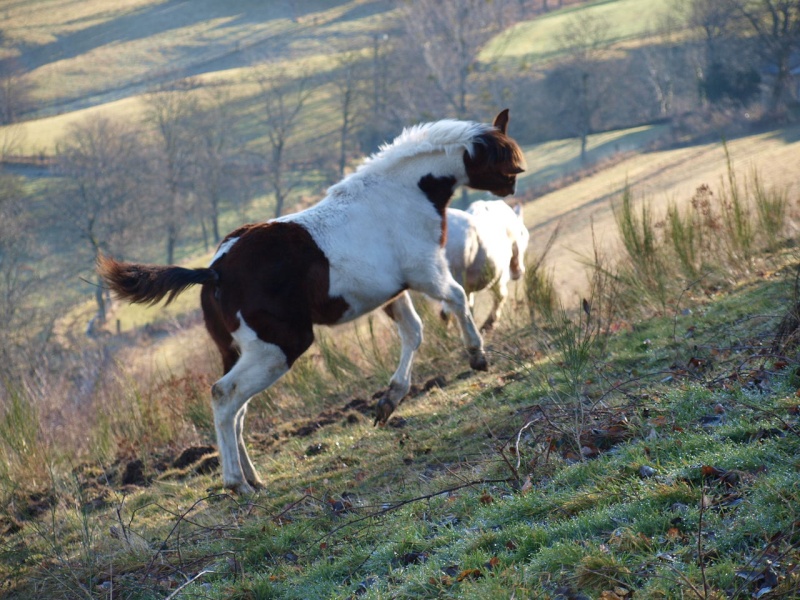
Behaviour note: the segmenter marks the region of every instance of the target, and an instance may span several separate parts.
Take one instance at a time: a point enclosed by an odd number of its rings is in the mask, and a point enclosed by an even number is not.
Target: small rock
[[[319,442],[309,446],[305,452],[305,456],[309,457],[318,455],[328,451],[329,447],[326,443]]]
[[[641,465],[638,471],[639,476],[644,479],[652,477],[656,475],[657,471],[652,467],[645,465]]]
[[[718,415],[707,415],[700,418],[700,422],[701,426],[709,428],[718,426],[724,424],[724,415]]]

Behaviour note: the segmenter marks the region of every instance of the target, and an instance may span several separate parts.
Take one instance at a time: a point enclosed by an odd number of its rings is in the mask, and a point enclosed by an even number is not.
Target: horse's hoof
[[[244,482],[237,483],[227,484],[224,486],[229,489],[238,495],[244,496],[256,494],[256,490],[248,483]]]
[[[265,484],[259,479],[247,479],[248,484],[256,491],[257,491],[261,490],[265,488]]]
[[[374,425],[382,425],[386,423],[388,419],[394,411],[395,407],[385,395],[379,401],[376,407],[376,413]]]
[[[480,371],[488,371],[488,362],[485,355],[482,351],[478,351],[480,352],[470,353],[470,366],[473,370]]]

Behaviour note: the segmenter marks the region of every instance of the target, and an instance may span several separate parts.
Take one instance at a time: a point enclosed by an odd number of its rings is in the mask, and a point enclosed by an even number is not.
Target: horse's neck
[[[398,184],[413,188],[417,188],[420,179],[428,175],[432,175],[436,177],[454,177],[457,185],[466,183],[467,177],[462,153],[456,152],[449,154],[439,151],[404,157],[398,160],[388,161],[383,165],[378,162],[367,164],[355,174],[371,177],[376,177],[384,181],[389,180],[394,185]]]

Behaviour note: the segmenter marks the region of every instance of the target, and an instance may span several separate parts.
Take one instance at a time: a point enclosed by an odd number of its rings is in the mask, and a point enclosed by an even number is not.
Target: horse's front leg
[[[439,277],[430,282],[423,282],[415,288],[433,298],[443,302],[448,312],[454,315],[459,324],[463,339],[468,351],[471,369],[484,371],[488,369],[488,363],[483,346],[483,342],[473,318],[465,291],[454,279],[445,267]]]
[[[396,323],[401,342],[401,356],[397,369],[391,378],[388,391],[380,400],[376,408],[376,416],[375,423],[385,423],[401,401],[407,394],[410,388],[412,364],[415,352],[419,347],[422,341],[422,322],[415,310],[408,292],[404,292],[383,309]]]

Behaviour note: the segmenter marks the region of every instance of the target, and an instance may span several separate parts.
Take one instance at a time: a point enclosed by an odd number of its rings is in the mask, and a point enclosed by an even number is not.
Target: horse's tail
[[[178,295],[192,285],[218,281],[218,273],[210,268],[189,269],[175,266],[148,265],[120,262],[102,255],[97,258],[97,272],[117,297],[132,303],[145,303],[153,306],[167,296],[166,306]]]

